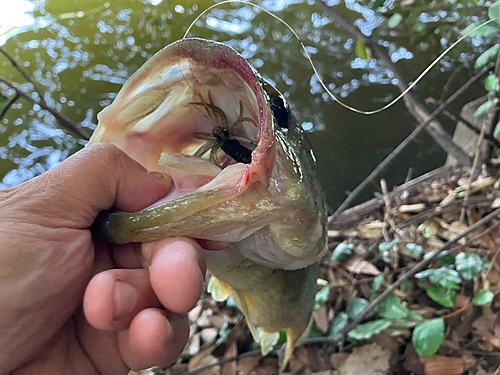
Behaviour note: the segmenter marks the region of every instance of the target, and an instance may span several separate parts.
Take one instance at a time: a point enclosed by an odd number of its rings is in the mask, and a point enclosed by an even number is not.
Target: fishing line
[[[389,103],[378,109],[369,111],[364,111],[353,107],[341,101],[330,91],[321,78],[312,59],[305,46],[298,35],[292,27],[282,19],[280,17],[256,4],[243,0],[225,0],[207,8],[192,21],[185,33],[182,39],[186,38],[191,29],[198,20],[212,9],[221,5],[231,3],[240,3],[249,5],[259,9],[277,20],[287,27],[298,41],[304,53],[321,85],[331,98],[343,107],[356,113],[367,115],[375,114],[383,111],[394,105],[401,99],[450,51],[463,40],[481,27],[493,21],[493,19],[484,22],[471,30],[462,36],[451,45],[434,60],[401,94]]]

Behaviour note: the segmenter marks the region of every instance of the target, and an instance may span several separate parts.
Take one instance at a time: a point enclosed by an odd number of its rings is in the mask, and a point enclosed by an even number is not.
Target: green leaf
[[[437,269],[430,269],[420,272],[415,275],[416,278],[428,278],[432,282],[443,286],[449,288],[458,289],[458,284],[461,283],[461,278],[458,272],[450,266],[444,266]]]
[[[422,323],[417,326],[414,330],[412,338],[412,341],[417,353],[421,356],[428,356],[433,354],[437,352],[441,345],[444,339],[444,334],[445,330],[444,321],[441,317],[437,319],[429,320]]]
[[[382,274],[380,275],[378,275],[374,280],[372,286],[372,291],[371,289],[372,294],[375,294],[380,288],[384,280],[384,275]]]
[[[480,27],[476,30],[472,32],[471,31],[473,30],[484,22],[485,21],[476,21],[464,29],[461,33],[462,35],[466,35],[470,37],[486,37],[495,33],[498,32],[498,28],[491,24],[487,24]]]
[[[347,244],[343,242],[338,245],[334,250],[331,256],[331,260],[341,263],[351,255],[355,247],[353,244]]]
[[[500,25],[500,2],[498,1],[489,6],[490,7],[488,13],[489,17],[496,22],[496,23]]]
[[[439,285],[449,289],[458,290],[460,289],[460,287],[458,283],[452,280],[448,279],[442,279],[439,283]]]
[[[473,253],[467,253],[463,252],[457,255],[455,264],[457,271],[461,274],[463,278],[469,280],[478,275],[481,270],[489,268],[490,263],[486,260],[482,258],[478,255]]]
[[[309,334],[309,338],[314,338],[323,337],[325,336],[321,330],[314,324],[313,324],[310,330]],[[280,333],[280,339],[281,339],[281,331]],[[278,343],[279,345],[279,342]]]
[[[405,280],[401,285],[402,288],[412,288],[414,283],[409,280]]]
[[[442,265],[454,265],[455,263],[455,257],[447,251],[443,251],[436,257],[435,262],[436,262]]]
[[[496,137],[500,134],[500,120],[496,125],[494,131],[493,136]]]
[[[346,311],[348,315],[351,319],[355,318],[369,303],[366,299],[354,297],[349,301],[347,306]]]
[[[379,251],[381,255],[382,255],[390,250],[400,242],[400,240],[399,239],[395,239],[394,241],[381,243],[379,246]]]
[[[410,311],[407,307],[403,305],[401,301],[397,297],[393,295],[389,295],[386,299],[382,301],[378,307],[378,312],[381,317],[390,320],[397,320],[406,318],[409,315]]]
[[[219,337],[216,342],[215,345],[219,345],[223,343],[227,338],[230,332],[231,332],[231,328],[229,326],[229,322],[227,321],[225,321],[219,331]]]
[[[327,286],[326,286],[316,293],[315,300],[315,302],[319,304],[320,306],[324,306],[327,301],[328,301],[330,288]]]
[[[413,28],[413,32],[416,33],[422,33],[426,30],[427,24],[427,23],[422,21],[420,18],[416,18],[414,21]]]
[[[481,289],[477,294],[473,300],[474,305],[479,306],[481,306],[489,303],[493,300],[494,296],[495,295],[491,292],[484,289]]]
[[[334,319],[330,328],[329,335],[332,339],[333,340],[337,340],[341,338],[341,335],[343,330],[346,326],[348,321],[348,317],[346,313],[342,312],[337,315]]]
[[[423,317],[419,314],[415,312],[411,311],[410,312],[408,318],[415,321],[422,321],[423,319]]]
[[[376,0],[371,4],[371,8],[374,10],[375,10],[380,7],[385,3],[385,0]]]
[[[400,23],[402,21],[403,17],[401,14],[397,13],[394,13],[389,19],[387,25],[390,29],[396,28]]]
[[[436,302],[440,304],[445,307],[452,307],[456,302],[456,292],[449,288],[444,287],[441,285],[432,285],[427,291],[428,296]]]
[[[419,245],[412,243],[410,243],[406,245],[406,247],[410,252],[413,255],[417,257],[418,257],[422,254],[423,250],[423,247]]]
[[[446,250],[439,253],[439,254],[434,260],[434,262],[444,265],[454,265],[455,263],[455,257],[447,251]],[[424,255],[424,259],[427,259],[431,257],[435,254],[435,250]]]
[[[360,58],[367,61],[371,60],[371,52],[370,48],[367,47],[361,38],[358,38],[356,44],[356,56]]]
[[[493,92],[498,91],[500,87],[500,83],[498,77],[493,74],[492,74],[488,76],[487,76],[484,81],[485,89],[489,92]]]
[[[474,117],[478,117],[484,114],[492,107],[497,104],[498,100],[498,98],[494,98],[493,100],[489,100],[485,103],[480,106],[474,113],[473,115]]]
[[[485,65],[496,57],[498,53],[500,47],[499,44],[496,44],[481,54],[476,60],[475,65],[475,69],[480,69],[485,66]]]
[[[388,320],[378,320],[359,325],[356,328],[349,332],[347,336],[351,339],[356,341],[367,340],[373,336],[378,334],[382,332],[390,326],[391,322]]]

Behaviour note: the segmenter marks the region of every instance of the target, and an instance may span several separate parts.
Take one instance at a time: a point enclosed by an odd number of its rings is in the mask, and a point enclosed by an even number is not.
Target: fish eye
[[[284,128],[288,129],[289,125],[289,107],[283,95],[267,81],[260,77],[262,87],[267,95],[267,99],[269,100],[271,110],[280,128]]]

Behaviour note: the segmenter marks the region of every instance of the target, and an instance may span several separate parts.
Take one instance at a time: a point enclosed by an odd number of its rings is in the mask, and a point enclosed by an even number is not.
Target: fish
[[[285,367],[297,342],[308,333],[315,302],[318,262],[327,250],[326,211],[325,197],[315,168],[316,160],[303,130],[291,113],[285,98],[268,82],[236,51],[223,43],[197,38],[189,38],[172,43],[157,53],[130,77],[111,104],[98,114],[98,124],[88,144],[103,142],[114,144],[149,170],[170,174],[173,180],[173,189],[165,198],[138,212],[128,213],[111,210],[101,213],[96,223],[99,233],[112,243],[149,242],[178,236],[232,243],[228,249],[217,251],[205,251],[207,266],[212,276],[206,288],[218,302],[231,297],[244,315],[254,339],[260,343],[263,355],[268,354],[278,342],[281,332],[286,332],[286,348],[281,368]]]

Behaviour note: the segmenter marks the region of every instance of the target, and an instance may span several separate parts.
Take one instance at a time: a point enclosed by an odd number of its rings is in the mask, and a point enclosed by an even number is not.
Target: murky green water
[[[153,54],[165,45],[180,38],[196,15],[214,2],[206,0],[183,1],[161,0],[118,0],[107,2],[103,0],[0,0],[3,4],[0,19],[0,44],[19,61],[44,92],[46,101],[90,133],[96,124],[96,114],[111,102],[125,80]],[[324,94],[292,35],[284,26],[262,12],[247,6],[226,6],[212,11],[195,26],[191,35],[222,41],[235,48],[281,91],[285,93],[298,120],[308,130],[318,160],[319,170],[330,204],[336,207],[345,197],[345,192],[354,188],[396,145],[410,133],[415,122],[401,103],[378,115],[372,116],[357,115],[342,108]],[[392,73],[375,60],[368,63],[354,56],[355,41],[344,31],[337,28],[312,4],[295,0],[260,0],[258,4],[278,14],[293,26],[308,47],[320,73],[333,91],[352,106],[368,110],[380,107],[398,94]],[[386,19],[375,16],[367,5],[349,0],[342,7],[361,26],[363,31],[388,47],[394,61],[398,61],[410,79],[415,78],[437,54],[454,41],[475,16],[484,13],[484,9],[464,2],[423,2],[418,11],[426,10],[416,26],[415,22],[403,21],[404,27],[396,32],[385,27]],[[85,144],[59,128],[52,115],[21,99],[0,123],[0,188],[12,187],[56,165]],[[430,96],[438,98],[452,72],[462,65],[450,89],[457,89],[472,73],[473,58],[488,46],[487,42],[477,38],[463,43],[439,64],[416,90],[421,99]],[[411,166],[417,175],[444,163],[445,156],[428,136],[424,135],[403,154],[386,175],[391,184],[400,183]],[[32,88],[0,55],[0,76],[22,84],[22,88],[31,92]],[[455,107],[483,94],[479,85],[472,90]],[[387,0],[385,4],[392,13],[393,1]],[[336,5],[338,0],[330,0],[330,4]]]

